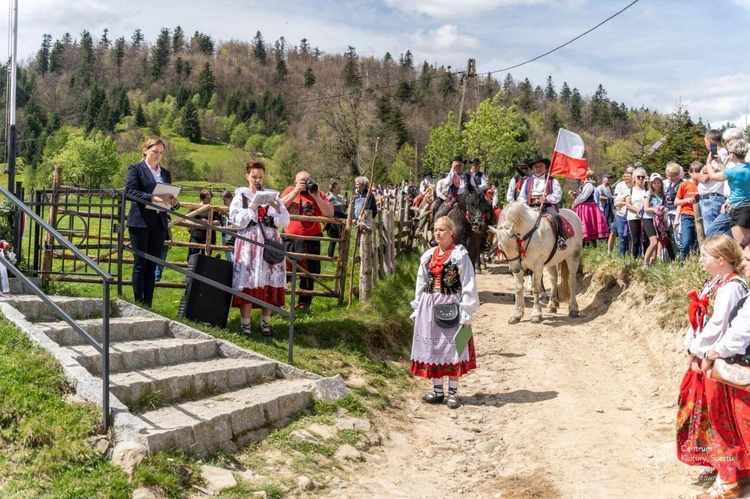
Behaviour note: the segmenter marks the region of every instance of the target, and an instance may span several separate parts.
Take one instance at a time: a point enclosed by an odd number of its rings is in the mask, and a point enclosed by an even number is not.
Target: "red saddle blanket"
[[[571,238],[575,235],[574,229],[571,223],[564,217],[560,217],[562,222],[566,239]],[[557,237],[557,225],[553,216],[551,215],[545,214],[545,218],[551,227]]]

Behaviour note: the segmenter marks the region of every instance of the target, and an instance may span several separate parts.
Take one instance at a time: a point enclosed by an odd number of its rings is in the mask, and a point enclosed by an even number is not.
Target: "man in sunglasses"
[[[518,173],[514,175],[509,185],[506,195],[506,199],[508,203],[518,200],[519,195],[524,182],[530,173],[530,159],[522,159],[516,168]]]

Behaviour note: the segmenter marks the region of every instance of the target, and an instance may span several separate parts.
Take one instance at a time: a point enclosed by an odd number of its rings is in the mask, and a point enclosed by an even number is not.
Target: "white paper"
[[[157,184],[152,194],[154,196],[160,197],[170,195],[177,197],[182,187],[175,185],[163,183],[157,183]],[[165,210],[171,210],[171,205],[164,203],[153,203],[161,206]],[[151,206],[147,206],[148,209],[155,210],[159,210],[156,208]]]
[[[263,206],[269,205],[275,201],[278,198],[279,194],[277,191],[271,190],[264,190],[260,191],[256,191],[256,192],[252,199],[253,203]]]

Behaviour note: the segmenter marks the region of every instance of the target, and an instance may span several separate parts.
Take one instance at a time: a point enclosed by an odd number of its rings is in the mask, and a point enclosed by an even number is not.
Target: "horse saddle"
[[[564,217],[560,216],[561,221],[564,229],[566,239],[572,238],[575,234],[574,229],[571,223]],[[556,237],[558,237],[557,230],[557,224],[553,215],[545,213],[544,217],[552,229]]]

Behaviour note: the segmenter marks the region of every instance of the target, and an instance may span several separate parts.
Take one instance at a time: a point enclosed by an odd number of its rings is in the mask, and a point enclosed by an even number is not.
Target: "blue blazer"
[[[127,194],[151,202],[153,197],[153,192],[157,184],[151,171],[145,160],[139,163],[129,165],[127,173],[125,187]],[[126,224],[127,227],[157,229],[162,228],[166,231],[168,224],[168,217],[167,212],[148,209],[145,204],[138,203],[132,200]],[[171,175],[168,169],[161,168],[161,175],[163,183],[171,184]]]

